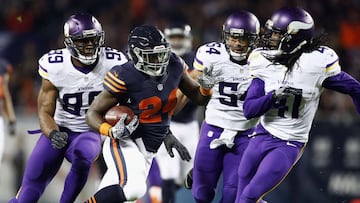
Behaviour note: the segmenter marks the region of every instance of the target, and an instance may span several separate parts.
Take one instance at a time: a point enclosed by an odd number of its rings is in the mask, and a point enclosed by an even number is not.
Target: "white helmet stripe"
[[[312,21],[309,23],[307,23],[299,21],[293,21],[290,23],[289,24],[287,28],[287,32],[288,34],[292,34],[296,33],[300,30],[306,30],[312,28],[314,24],[314,22]]]

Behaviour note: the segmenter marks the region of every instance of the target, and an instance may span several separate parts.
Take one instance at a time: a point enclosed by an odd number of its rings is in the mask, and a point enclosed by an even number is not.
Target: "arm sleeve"
[[[256,78],[254,78],[251,83],[248,89],[246,98],[245,99],[243,107],[244,111],[244,116],[248,119],[259,117],[269,110],[272,106],[274,102],[272,98],[273,96],[273,92],[268,92],[270,93],[265,94],[264,87],[264,83],[265,82],[260,79]]]
[[[334,90],[341,93],[350,95],[352,98],[358,112],[359,114],[360,112],[360,84],[358,81],[348,74],[342,71],[340,73],[334,76],[326,78],[322,84],[322,86],[328,89]]]
[[[127,85],[125,81],[126,80],[121,79],[120,76],[120,71],[118,70],[118,66],[114,66],[111,70],[107,72],[104,79],[103,84],[104,89],[111,93],[115,97],[120,100],[125,100],[123,99],[127,97]]]

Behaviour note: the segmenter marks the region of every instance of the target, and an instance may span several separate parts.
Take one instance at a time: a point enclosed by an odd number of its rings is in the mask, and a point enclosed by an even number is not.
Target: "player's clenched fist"
[[[52,147],[58,149],[64,148],[67,143],[68,135],[66,132],[62,132],[55,130],[53,130],[49,135],[50,141],[51,139]]]

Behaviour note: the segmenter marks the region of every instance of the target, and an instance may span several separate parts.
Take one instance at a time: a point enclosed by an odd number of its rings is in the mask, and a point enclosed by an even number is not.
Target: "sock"
[[[88,200],[84,203],[90,203],[94,202],[99,203],[122,203],[126,201],[126,198],[124,193],[120,185],[112,185],[101,189],[93,196]]]
[[[176,185],[174,180],[173,179],[169,179],[167,180],[163,180],[162,187],[162,197],[163,203],[174,203],[176,189]]]

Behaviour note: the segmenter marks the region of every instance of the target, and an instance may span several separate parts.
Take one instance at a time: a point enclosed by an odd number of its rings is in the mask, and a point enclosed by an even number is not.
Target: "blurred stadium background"
[[[287,5],[295,5],[303,7],[310,12],[315,21],[317,30],[328,34],[328,44],[338,52],[343,70],[360,80],[360,0],[241,0],[130,0],[126,1],[108,0],[80,0],[76,1],[66,0],[49,1],[45,0],[0,0],[0,55],[12,63],[14,67],[10,86],[17,114],[17,136],[11,137],[6,135],[5,154],[0,171],[0,203],[5,202],[16,193],[27,158],[39,135],[28,135],[27,130],[38,129],[36,104],[37,94],[41,79],[37,73],[37,61],[41,55],[52,49],[63,47],[63,23],[69,15],[79,12],[88,12],[96,16],[103,26],[106,34],[105,44],[123,50],[126,46],[127,35],[134,26],[145,23],[155,24],[161,29],[170,22],[180,20],[188,22],[193,27],[194,43],[194,49],[204,42],[219,41],[221,36],[221,26],[226,16],[236,9],[246,9],[256,14],[263,25],[275,9]],[[270,202],[283,203],[360,203],[360,118],[350,98],[336,93],[325,90],[320,103],[320,107],[315,120],[309,143],[302,158],[286,180],[275,190],[264,198]],[[47,189],[40,203],[54,203],[58,201],[63,185],[63,180],[69,168],[68,164],[64,162],[62,169]],[[78,198],[78,202],[82,202],[92,194],[96,189],[99,179],[97,168],[94,167],[84,190]],[[189,203],[194,202],[189,191],[181,190],[177,195],[177,203]]]

